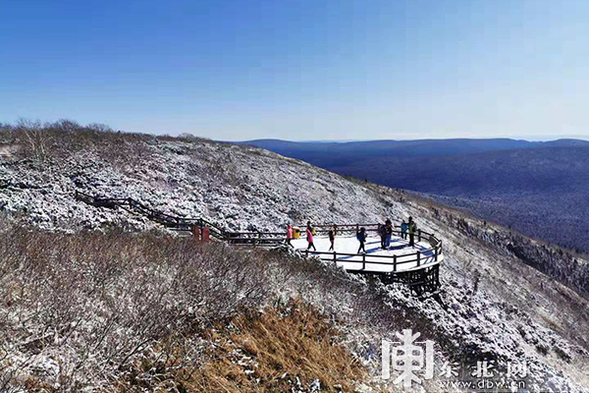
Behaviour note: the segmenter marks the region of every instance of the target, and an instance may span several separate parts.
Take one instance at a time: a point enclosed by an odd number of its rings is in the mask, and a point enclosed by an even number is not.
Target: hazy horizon
[[[440,138],[425,138],[403,139],[368,139],[346,140],[295,140],[272,138],[262,138],[243,140],[232,141],[226,140],[226,142],[250,142],[266,140],[273,140],[297,143],[343,143],[366,142],[388,141],[405,142],[403,141],[436,140],[483,140],[504,139],[517,140],[531,142],[551,142],[559,140],[574,140],[589,141],[589,137],[577,136],[557,136],[540,139],[528,138],[506,137],[497,136],[497,137],[484,138],[468,137]]]
[[[290,139],[283,139],[272,136],[252,139],[221,139],[189,132],[181,132],[161,133],[138,130],[130,130],[118,129],[107,123],[91,122],[85,124],[77,122],[75,119],[68,118],[66,119],[57,119],[56,122],[63,121],[72,121],[84,126],[100,125],[115,131],[130,133],[140,133],[158,136],[159,135],[168,135],[176,137],[186,135],[214,140],[219,142],[238,143],[272,140],[297,143],[346,143],[363,142],[392,141],[401,142],[405,141],[448,140],[487,140],[506,139],[519,141],[536,142],[550,142],[560,140],[572,140],[589,141],[589,136],[577,135],[555,135],[543,137],[516,137],[500,136],[484,137],[462,136],[450,137],[396,138],[362,139],[342,139],[338,140],[318,139],[308,139],[304,140]],[[4,124],[12,126],[17,126],[20,120],[26,123],[35,123],[41,126],[53,123],[49,121],[26,119],[21,118],[14,122],[7,121],[0,119],[0,125]]]

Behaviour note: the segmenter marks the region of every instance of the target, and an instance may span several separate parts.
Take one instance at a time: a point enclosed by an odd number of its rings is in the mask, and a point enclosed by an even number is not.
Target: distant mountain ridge
[[[391,187],[402,188],[427,194],[448,205],[467,209],[482,218],[515,228],[526,234],[582,252],[589,252],[589,238],[584,235],[589,229],[589,141],[574,139],[562,139],[545,142],[505,139],[457,139],[429,140],[397,141],[392,140],[338,143],[291,142],[278,140],[259,140],[242,143],[264,148],[289,157],[300,159],[341,175],[349,175]]]
[[[468,139],[449,139],[399,140],[381,140],[357,142],[296,142],[273,139],[263,139],[235,143],[237,144],[254,146],[266,149],[285,156],[302,160],[329,170],[335,166],[341,166],[341,161],[351,162],[384,156],[407,157],[438,156],[448,156],[480,153],[488,151],[496,151],[522,149],[529,149],[554,146],[589,146],[589,141],[573,139],[562,139],[546,142],[534,142],[504,138],[490,139]]]
[[[462,138],[452,139],[429,139],[407,140],[382,140],[339,142],[322,141],[318,142],[300,142],[275,139],[262,139],[239,142],[235,142],[236,144],[256,146],[270,150],[280,149],[296,151],[323,151],[327,147],[332,148],[339,152],[351,152],[360,149],[364,151],[377,152],[389,154],[391,149],[409,149],[398,151],[404,155],[412,155],[416,153],[423,155],[423,151],[417,151],[416,148],[423,148],[427,152],[434,151],[438,155],[446,155],[458,153],[470,153],[499,150],[506,150],[555,146],[589,146],[589,141],[578,139],[559,139],[551,141],[533,141],[505,138],[482,139]]]

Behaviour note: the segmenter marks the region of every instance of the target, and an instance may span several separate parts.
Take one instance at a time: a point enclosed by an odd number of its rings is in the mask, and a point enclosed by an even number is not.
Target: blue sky
[[[216,139],[233,140],[276,138],[295,140],[406,139],[460,137],[510,137],[532,139],[567,137],[589,138],[589,62],[589,1],[504,0],[438,1],[322,0],[76,1],[0,1],[0,121],[13,122],[20,118],[48,121],[66,118],[83,123],[105,123],[116,129],[176,135],[185,132]]]

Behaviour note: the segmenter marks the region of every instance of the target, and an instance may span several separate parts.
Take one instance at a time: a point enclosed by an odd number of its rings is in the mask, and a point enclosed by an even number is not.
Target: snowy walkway
[[[443,261],[443,253],[441,253],[435,261],[435,255],[429,242],[423,241],[418,243],[413,247],[408,247],[408,241],[397,237],[393,237],[390,248],[386,250],[380,249],[380,237],[369,237],[365,245],[367,252],[365,256],[357,254],[359,243],[354,235],[346,236],[337,236],[335,241],[336,261],[337,265],[347,270],[359,270],[377,272],[397,272],[414,270],[422,268],[427,265],[432,266]],[[330,243],[328,238],[323,236],[314,236],[314,245],[321,254],[317,254],[322,260],[333,260],[333,252],[329,251]],[[300,239],[293,239],[292,244],[298,251],[305,251],[308,244],[304,236]],[[417,252],[420,252],[418,265]],[[397,258],[395,267],[394,260],[395,254]]]

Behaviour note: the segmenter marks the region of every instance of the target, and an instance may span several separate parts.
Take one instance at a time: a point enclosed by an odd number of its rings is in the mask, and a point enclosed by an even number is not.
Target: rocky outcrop
[[[445,215],[445,221],[472,237],[498,248],[516,257],[524,263],[556,279],[570,288],[589,298],[589,263],[571,252],[555,246],[550,246],[521,235],[515,232],[500,227],[489,225],[462,217],[458,217],[451,215]]]

